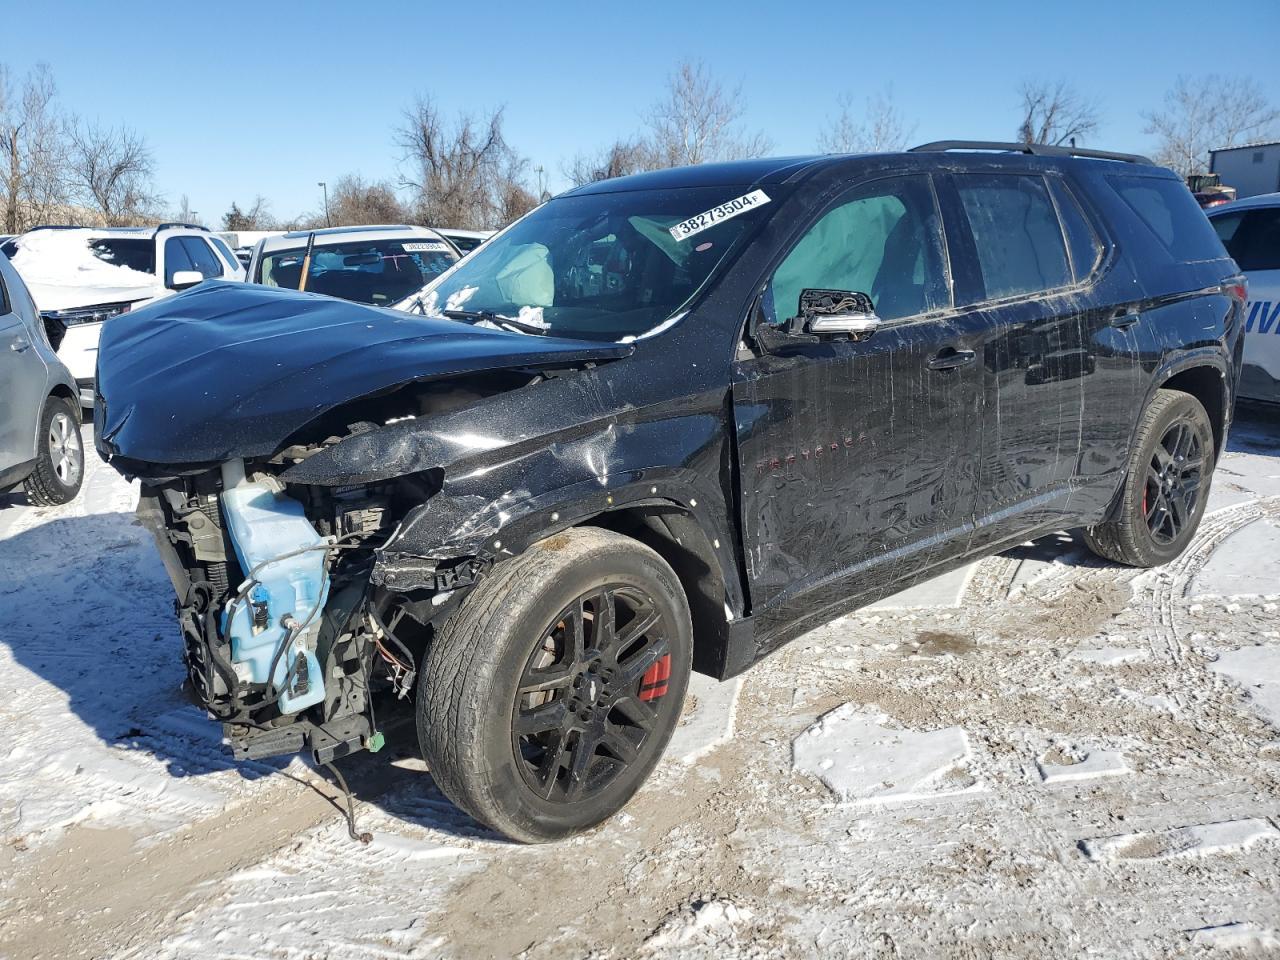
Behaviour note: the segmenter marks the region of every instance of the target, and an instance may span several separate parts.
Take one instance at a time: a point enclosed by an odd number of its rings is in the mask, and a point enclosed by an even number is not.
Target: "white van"
[[[1239,397],[1280,403],[1280,193],[1269,193],[1219,206],[1207,212],[1220,238],[1248,280],[1248,300],[1245,313],[1244,367],[1239,388]]]

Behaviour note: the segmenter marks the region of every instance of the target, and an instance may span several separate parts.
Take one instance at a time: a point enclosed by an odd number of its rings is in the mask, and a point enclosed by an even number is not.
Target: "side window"
[[[11,308],[8,295],[7,287],[2,273],[0,273],[0,316],[6,315],[11,312]]]
[[[228,265],[237,270],[242,266],[237,258],[226,243],[220,237],[210,237],[210,241],[213,245],[223,257]]]
[[[1096,234],[1071,190],[1055,178],[1050,178],[1049,182],[1066,235],[1073,273],[1076,282],[1084,280],[1092,274],[1102,256],[1103,248]]]
[[[1072,280],[1062,229],[1043,178],[1038,176],[1003,174],[956,174],[955,182],[974,240],[987,300],[1042,292],[1070,285]]]
[[[1280,270],[1280,207],[1241,211],[1214,218],[1212,222],[1217,234],[1241,270],[1246,271]]]
[[[775,271],[770,286],[771,298],[766,298],[766,320],[777,325],[798,314],[800,294],[806,287],[866,293],[871,297],[876,313],[884,320],[899,319],[950,306],[950,293],[944,266],[941,224],[931,186],[926,177],[905,177],[877,182],[858,189],[809,228]]]
[[[221,277],[224,273],[226,268],[203,238],[187,236],[179,238],[195,269],[199,271],[206,279]]]
[[[165,284],[167,288],[172,286],[174,274],[183,271],[188,271],[196,269],[181,242],[181,237],[170,237],[165,241],[164,254]]]
[[[1224,258],[1223,246],[1188,188],[1179,180],[1153,177],[1129,176],[1110,176],[1109,180],[1114,190],[1155,236],[1174,259],[1180,262],[1190,262]]]

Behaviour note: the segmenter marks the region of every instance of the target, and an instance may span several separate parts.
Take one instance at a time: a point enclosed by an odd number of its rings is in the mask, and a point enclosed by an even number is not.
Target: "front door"
[[[860,185],[834,200],[791,248],[766,286],[756,322],[780,326],[797,313],[801,290],[812,288],[869,294],[882,325],[868,336],[776,345],[736,364],[733,390],[742,494],[740,508],[753,614],[764,653],[775,626],[814,624],[953,554],[962,545],[953,537],[971,521],[977,480],[982,373],[980,317],[953,310],[940,217],[930,177],[894,177]]]
[[[12,467],[31,460],[34,455],[34,439],[43,404],[46,380],[46,368],[36,348],[35,334],[12,308],[2,276],[0,276],[0,383],[4,391],[4,402],[0,404],[0,476]]]

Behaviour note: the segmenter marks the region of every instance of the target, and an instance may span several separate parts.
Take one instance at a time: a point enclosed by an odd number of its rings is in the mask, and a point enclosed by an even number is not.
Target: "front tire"
[[[78,406],[63,397],[51,396],[47,401],[41,416],[36,465],[32,473],[23,483],[29,503],[39,506],[50,506],[68,503],[78,494],[83,480],[84,468],[84,451],[80,431],[80,415]]]
[[[584,527],[557,534],[498,566],[473,591],[428,646],[420,673],[415,709],[421,750],[441,791],[474,818],[520,842],[544,842],[572,835],[608,819],[625,805],[657,764],[679,719],[691,668],[692,630],[686,597],[674,572],[657,553],[637,541],[606,530]]]
[[[1141,417],[1116,519],[1086,529],[1085,542],[1093,552],[1107,559],[1137,567],[1150,567],[1167,563],[1181,554],[1193,537],[1206,507],[1214,464],[1215,451],[1212,426],[1204,407],[1193,395],[1171,390],[1159,390]]]

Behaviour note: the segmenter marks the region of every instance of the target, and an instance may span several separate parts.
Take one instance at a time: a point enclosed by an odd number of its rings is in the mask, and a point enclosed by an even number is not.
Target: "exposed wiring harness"
[[[415,659],[411,651],[395,634],[392,629],[379,616],[374,605],[370,604],[368,610],[370,621],[374,628],[373,635],[374,644],[379,653],[391,668],[393,686],[399,699],[403,699],[411,693],[416,672],[414,667]],[[394,654],[382,643],[380,635],[391,641],[399,650],[404,660]],[[394,622],[399,622],[398,616]]]

